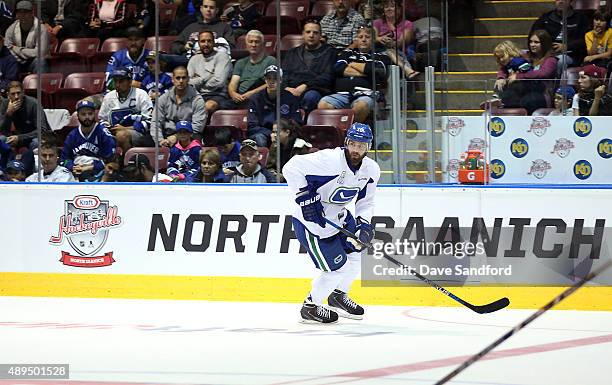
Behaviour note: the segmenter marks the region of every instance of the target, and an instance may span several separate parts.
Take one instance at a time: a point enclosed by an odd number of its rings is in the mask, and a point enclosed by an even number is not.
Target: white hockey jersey
[[[111,126],[118,124],[125,116],[134,115],[132,120],[136,120],[140,124],[134,124],[134,129],[143,133],[148,133],[153,110],[153,105],[146,91],[132,87],[126,98],[124,99],[119,98],[117,91],[113,90],[105,95],[99,113],[99,118],[101,122],[105,122]]]
[[[44,170],[41,168],[39,172],[40,174],[40,182],[75,182],[76,180],[71,172],[66,168],[62,166],[57,166],[50,174],[46,175],[44,174]],[[29,176],[24,180],[27,182],[39,182],[38,175],[36,172]]]
[[[370,222],[373,213],[375,189],[380,177],[380,169],[377,163],[368,157],[364,158],[360,167],[355,173],[347,162],[343,148],[336,148],[323,150],[310,154],[294,156],[285,165],[282,172],[291,190],[295,194],[309,185],[321,195],[321,200],[326,218],[341,226],[346,215],[346,206],[356,199],[354,218],[361,217]],[[328,224],[324,228],[313,222],[308,222],[303,219],[301,208],[296,203],[293,216],[301,221],[310,232],[322,238],[327,238],[339,232]]]

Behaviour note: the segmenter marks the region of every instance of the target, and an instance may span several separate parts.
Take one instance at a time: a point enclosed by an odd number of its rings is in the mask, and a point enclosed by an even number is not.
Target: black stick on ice
[[[481,351],[470,358],[442,379],[435,383],[435,385],[441,385],[446,383],[468,367],[505,341],[518,332],[530,323],[577,290],[586,283],[594,278],[612,265],[612,260],[607,262],[599,268],[589,274],[557,296],[526,319],[499,338]]]
[[[413,275],[442,293],[477,313],[482,314],[491,313],[502,309],[508,306],[510,302],[508,298],[506,297],[499,299],[491,303],[484,305],[474,305],[462,299],[419,273],[414,269],[410,268],[393,258],[383,253],[384,257],[388,260],[400,267],[408,270]],[[366,248],[371,248],[372,244],[366,244],[359,240],[357,236],[344,228],[339,226],[325,217],[325,221],[345,235],[355,240],[362,246]]]

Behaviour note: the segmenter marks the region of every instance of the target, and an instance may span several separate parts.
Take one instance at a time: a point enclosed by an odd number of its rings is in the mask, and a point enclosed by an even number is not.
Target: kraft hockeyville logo
[[[108,266],[115,262],[112,251],[105,252],[101,255],[97,255],[105,245],[111,229],[121,225],[122,220],[118,213],[118,207],[109,205],[109,201],[104,201],[93,195],[79,195],[70,200],[64,201],[64,213],[60,217],[57,235],[51,236],[49,243],[53,245],[62,245],[65,239],[77,255],[73,255],[66,251],[61,251],[61,262],[68,266],[90,268]]]

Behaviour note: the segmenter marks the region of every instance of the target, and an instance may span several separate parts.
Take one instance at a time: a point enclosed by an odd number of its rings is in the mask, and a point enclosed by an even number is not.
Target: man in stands
[[[158,109],[157,114],[153,113],[153,120],[151,132],[159,144],[171,148],[176,144],[177,140],[175,128],[178,121],[192,121],[193,133],[194,139],[201,140],[206,118],[205,106],[204,99],[199,94],[193,86],[189,85],[189,77],[187,69],[183,66],[179,66],[174,69],[172,73],[172,79],[173,87],[159,98],[157,102]]]
[[[344,49],[350,46],[355,38],[359,27],[366,24],[364,17],[358,12],[351,8],[351,0],[333,0],[334,10],[321,19],[321,27],[323,38],[326,39],[327,43],[337,49]]]
[[[188,64],[189,82],[203,98],[205,102],[205,109],[209,117],[216,109],[231,109],[233,104],[227,95],[227,80],[231,71],[231,57],[225,53],[214,50],[214,34],[210,31],[203,31],[199,33],[199,44],[201,52],[190,59]]]
[[[257,144],[254,140],[246,139],[241,143],[240,154],[240,164],[231,170],[235,173],[231,177],[230,183],[275,183],[276,179],[268,170],[259,163],[261,159],[261,154],[259,153]]]
[[[117,143],[122,149],[124,154],[132,147],[153,147],[154,143],[149,131],[149,127],[153,108],[151,101],[147,93],[143,90],[138,88],[132,87],[132,76],[129,70],[125,68],[118,68],[113,71],[111,75],[115,86],[115,90],[111,91],[105,95],[99,112],[99,119],[110,131],[116,139]]]
[[[129,27],[126,33],[128,40],[128,44],[127,48],[122,49],[114,53],[109,60],[106,70],[106,86],[108,91],[113,90],[114,88],[111,75],[116,68],[125,68],[131,71],[132,77],[132,87],[140,88],[142,81],[149,72],[146,61],[150,51],[144,47],[145,41],[145,37],[142,31],[138,28],[134,27]]]
[[[334,68],[336,72],[335,93],[322,98],[318,105],[319,108],[328,109],[342,109],[351,108],[355,113],[356,121],[364,123],[376,103],[375,85],[373,80],[378,84],[384,82],[387,76],[387,66],[391,64],[388,56],[383,53],[371,53],[372,43],[372,29],[368,27],[361,27],[357,35],[357,49],[346,49],[339,56]]]
[[[303,44],[288,51],[284,58],[283,67],[286,90],[300,99],[302,108],[308,113],[316,108],[321,97],[330,93],[334,77],[333,66],[336,61],[337,52],[331,45],[321,43],[321,26],[315,20],[307,20],[304,25],[302,35],[304,40]]]
[[[266,86],[263,80],[264,74],[264,70],[271,65],[276,64],[276,60],[273,56],[267,55],[264,49],[264,36],[259,30],[251,30],[246,35],[246,42],[249,56],[238,60],[235,65],[231,79],[228,88],[228,94],[235,104],[237,108],[245,108],[248,103],[248,99],[258,92],[266,88]]]
[[[33,7],[32,2],[25,0],[21,0],[16,4],[15,9],[16,21],[8,27],[5,36],[5,45],[11,52],[19,64],[20,72],[36,72],[38,65],[41,65],[42,72],[46,72],[46,61],[44,58],[49,52],[49,39],[45,28],[41,28],[41,33],[39,37],[38,32],[38,26],[42,21],[33,15]],[[40,41],[41,53],[42,57],[38,58],[38,45]]]
[[[40,170],[26,178],[25,182],[74,182],[76,181],[71,172],[66,168],[58,164],[58,148],[54,137],[42,139],[39,151]]]

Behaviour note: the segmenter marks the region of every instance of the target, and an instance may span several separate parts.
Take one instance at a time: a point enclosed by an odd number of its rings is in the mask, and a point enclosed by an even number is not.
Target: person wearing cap
[[[235,108],[246,108],[249,98],[266,87],[264,80],[264,71],[268,66],[276,64],[276,58],[267,54],[264,48],[264,36],[259,30],[251,30],[246,35],[246,43],[249,56],[239,59],[235,64],[230,82],[228,86],[228,93],[230,97],[235,104]]]
[[[333,67],[337,58],[337,51],[331,45],[321,43],[321,25],[312,19],[304,22],[302,34],[304,43],[287,51],[283,59],[282,67],[285,73],[284,81],[285,89],[301,100],[301,107],[308,113],[316,108],[322,96],[332,93],[331,87],[333,86],[334,76]]]
[[[14,23],[9,26],[5,34],[5,45],[11,52],[19,64],[19,68],[20,72],[35,72],[40,64],[42,72],[46,72],[47,64],[44,58],[49,52],[49,38],[45,28],[41,28],[41,33],[39,37],[38,32],[38,27],[41,22],[40,19],[33,15],[33,4],[28,0],[22,0],[16,3],[15,10],[16,19]],[[38,45],[40,41],[41,57],[38,57]]]
[[[78,102],[76,106],[77,117],[79,122],[79,126],[73,129],[67,136],[63,146],[60,159],[60,164],[67,168],[80,180],[91,180],[92,176],[95,178],[99,178],[103,172],[105,163],[113,159],[115,155],[116,143],[114,138],[103,124],[97,122],[95,116],[95,106],[93,102],[87,98]]]
[[[4,37],[0,31],[0,92],[4,95],[7,91],[8,84],[12,81],[18,80],[18,76],[19,68],[17,61],[10,51],[4,44]]]
[[[126,32],[127,40],[127,48],[122,49],[114,53],[109,60],[106,69],[106,85],[107,91],[114,89],[111,75],[114,70],[118,68],[125,68],[130,70],[132,75],[132,87],[140,88],[143,80],[150,72],[146,62],[147,58],[151,51],[145,48],[144,49],[145,37],[142,31],[138,28],[134,27],[129,27]]]
[[[201,148],[201,142],[192,139],[193,128],[190,121],[178,121],[175,129],[178,140],[176,144],[170,150],[170,154],[168,160],[167,174],[175,181],[182,182],[192,182],[199,171],[199,159]]]
[[[41,129],[44,134],[51,133],[46,116],[37,99],[24,94],[22,82],[16,81],[11,81],[7,87],[8,98],[5,98],[0,101],[0,133],[6,137],[6,143],[16,149],[20,147],[29,147],[32,149],[36,147],[38,142],[37,138],[38,134],[36,125],[37,119],[37,109],[41,115]],[[15,127],[15,131],[11,131],[11,125]]]
[[[355,121],[360,122],[365,122],[373,109],[376,101],[375,88],[387,80],[387,69],[391,62],[389,57],[384,53],[371,53],[372,47],[373,31],[370,27],[358,29],[356,41],[357,49],[346,49],[340,53],[334,67],[336,75],[334,88],[335,93],[325,96],[319,101],[318,108],[327,109],[352,109],[355,114]]]
[[[128,26],[130,20],[128,16],[127,1],[123,0],[90,0],[90,8],[87,23],[89,37],[98,37],[102,42],[110,37],[118,37],[124,34],[124,28]]]
[[[155,104],[156,100],[173,86],[172,78],[172,74],[166,71],[166,63],[156,51],[150,51],[146,58],[147,73],[141,83],[140,88],[146,91],[151,99],[152,103]],[[155,81],[155,63],[157,59],[159,63],[159,69],[158,82]]]
[[[283,79],[283,71],[275,65],[271,65],[266,68],[264,72],[264,76],[266,88],[252,96],[249,101],[247,120],[247,133],[248,137],[256,141],[259,146],[266,147],[269,145],[271,132],[275,129],[277,120],[277,99],[276,95],[280,88],[280,118],[289,119],[294,120],[298,125],[302,123],[301,114],[299,110],[300,106],[298,98],[281,86]]]
[[[218,109],[231,109],[234,105],[228,97],[227,88],[227,80],[232,70],[231,57],[224,53],[219,52],[214,49],[215,41],[213,32],[209,31],[203,31],[199,33],[199,45],[201,53],[197,54],[190,59],[187,67],[190,79],[189,82],[198,91],[205,101],[205,107],[206,111],[209,116]]]
[[[20,161],[16,160],[12,160],[7,163],[5,170],[5,175],[6,181],[19,182],[24,181],[26,177],[25,172],[25,165]]]
[[[27,182],[74,182],[76,181],[72,173],[66,168],[58,164],[58,148],[54,139],[47,140],[43,140],[39,148],[38,158],[40,163],[38,172],[35,171],[32,175],[28,176],[25,180]]]
[[[579,73],[578,86],[578,92],[574,97],[572,107],[575,116],[612,116],[612,96],[608,91],[604,81],[607,72],[606,68],[600,67],[590,64],[583,67]]]
[[[126,166],[121,170],[111,170],[107,167],[107,173],[110,175],[105,175],[102,181],[133,182],[155,182],[157,179],[153,168],[148,157],[141,153],[136,153],[130,157]],[[160,174],[159,178],[161,179],[162,175]]]
[[[113,71],[112,75],[115,86],[115,90],[109,92],[104,96],[99,113],[99,119],[106,126],[117,141],[118,146],[122,148],[124,154],[132,147],[154,147],[154,142],[150,134],[149,127],[153,110],[153,106],[151,100],[148,95],[144,90],[138,88],[132,87],[132,77],[130,71],[125,68],[118,68]]]
[[[246,139],[241,142],[240,155],[240,162],[236,167],[232,169],[233,174],[231,176],[230,183],[276,183],[276,177],[270,173],[267,169],[260,164],[261,156],[256,142],[251,139]]]
[[[555,90],[554,99],[554,105],[555,109],[549,113],[549,116],[573,116],[573,111],[571,107],[573,100],[574,96],[576,93],[572,86],[567,85],[559,87]]]
[[[189,85],[189,77],[187,69],[183,66],[175,67],[172,73],[172,81],[173,87],[167,92],[160,96],[156,103],[157,107],[157,114],[153,114],[151,133],[156,139],[157,143],[162,146],[169,147],[174,146],[177,141],[175,130],[175,126],[178,121],[187,120],[192,122],[194,140],[195,139],[201,140],[206,118],[206,114],[204,100],[195,89],[193,86]]]

